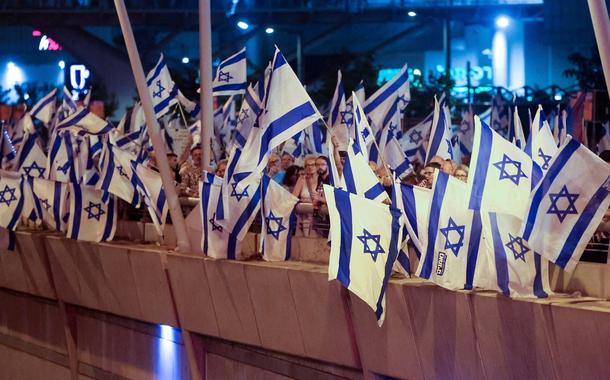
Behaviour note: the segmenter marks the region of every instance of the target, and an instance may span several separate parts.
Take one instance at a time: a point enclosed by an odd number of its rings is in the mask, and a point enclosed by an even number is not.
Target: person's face
[[[268,174],[272,176],[279,172],[280,168],[280,161],[279,157],[273,155],[269,157],[268,166]]]
[[[286,170],[289,167],[293,165],[294,161],[294,160],[291,155],[286,154],[282,156],[281,160],[281,164],[282,170]]]
[[[454,174],[455,177],[460,180],[464,182],[467,182],[467,176],[466,172],[460,169],[457,169]]]
[[[424,167],[420,173],[430,184],[433,179],[434,169],[431,167]]]
[[[319,175],[324,175],[327,173],[328,169],[327,163],[325,159],[318,158],[315,162],[316,168]]]
[[[316,172],[316,160],[314,159],[310,159],[305,162],[305,173],[311,175],[315,174]]]
[[[175,169],[178,163],[178,159],[177,156],[171,155],[168,156],[168,161],[171,168],[174,169]]]
[[[194,149],[191,153],[191,157],[194,165],[197,166],[201,165],[202,155],[201,149]]]
[[[218,166],[216,170],[216,175],[220,177],[224,177],[225,172],[227,165],[227,163],[223,162],[221,162]]]

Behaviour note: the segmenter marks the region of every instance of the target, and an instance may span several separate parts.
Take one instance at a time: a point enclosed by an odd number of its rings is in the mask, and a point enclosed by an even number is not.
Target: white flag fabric
[[[296,228],[296,222],[295,207],[299,199],[269,177],[265,175],[262,179],[262,192],[263,196],[261,221],[262,219],[260,246],[260,250],[265,261],[284,261],[290,259],[292,236]]]
[[[75,150],[75,143],[69,133],[57,134],[59,133],[54,133],[51,141],[47,163],[46,175],[48,179],[64,182],[69,182],[78,183],[80,178],[80,174],[76,165],[77,157]]]
[[[517,107],[514,108],[513,116],[511,120],[511,123],[513,131],[513,137],[515,145],[522,150],[525,149],[526,144],[526,140],[522,125],[518,111]]]
[[[349,131],[349,125],[351,124],[352,112],[347,110],[346,105],[346,98],[344,90],[341,71],[339,70],[337,74],[337,82],[333,96],[330,105],[330,109],[327,121],[327,125],[331,128],[333,134],[338,140],[340,149],[342,150],[348,145]]]
[[[114,128],[112,124],[102,119],[95,114],[89,111],[87,108],[79,107],[76,111],[58,124],[55,130],[60,131],[67,130],[76,135],[83,136],[88,134],[93,135],[102,135],[110,132]]]
[[[531,248],[559,266],[569,272],[573,271],[589,241],[597,228],[610,203],[610,166],[574,139],[569,139],[550,163],[549,168],[545,176],[532,192],[521,235],[528,243]]]
[[[152,101],[156,117],[159,118],[169,111],[170,107],[178,103],[177,96],[177,88],[171,77],[162,53],[159,60],[153,69],[148,74],[146,78],[147,84]]]
[[[39,178],[32,178],[29,182],[33,194],[35,207],[38,217],[48,226],[58,231],[66,231],[67,226],[63,219],[64,215],[68,213],[68,184]]]
[[[474,286],[497,291],[507,296],[515,297],[529,297],[546,298],[551,292],[549,283],[548,266],[548,261],[532,250],[519,234],[522,221],[512,215],[489,212],[491,213],[481,213],[485,248],[481,249],[477,260],[474,281]]]
[[[402,134],[401,127],[401,120],[402,116],[398,107],[398,99],[396,99],[394,105],[389,109],[389,113],[384,120],[384,124],[379,141],[380,156],[384,158],[381,163],[385,162],[394,172],[395,177],[399,177],[406,173],[412,169],[411,163],[403,151],[397,139],[397,135]]]
[[[343,182],[347,191],[365,198],[380,202],[390,200],[384,188],[364,157],[362,153],[363,148],[350,139],[350,144],[348,148],[348,155],[345,161],[343,171]]]
[[[76,102],[72,99],[72,95],[69,89],[64,85],[63,92],[63,96],[61,108],[59,111],[60,115],[59,120],[61,120],[75,112],[76,112],[77,108]]]
[[[363,80],[361,80],[358,84],[354,90],[355,96],[354,98],[357,98],[360,104],[364,104],[366,99],[365,92],[365,88]]]
[[[412,162],[418,162],[421,164],[427,163],[425,161],[427,148],[430,137],[430,133],[433,120],[434,112],[432,112],[418,124],[412,127],[405,133],[403,135],[401,139],[401,144],[407,158]]]
[[[525,151],[543,171],[545,174],[550,166],[550,162],[557,152],[558,148],[556,144],[549,126],[541,106],[538,106],[538,109],[534,118],[528,141],[525,148]]]
[[[368,147],[374,142],[374,134],[369,124],[363,108],[357,96],[352,92],[353,112],[353,122],[352,137],[357,146],[361,147],[361,152],[368,164],[369,158],[369,152]]]
[[[138,207],[140,203],[140,197],[139,193],[136,189],[135,184],[137,181],[133,179],[134,174],[132,168],[132,162],[136,162],[136,157],[127,152],[112,146],[111,144],[105,144],[100,162],[101,172],[101,178],[96,187],[109,193],[113,194],[134,206]]]
[[[390,277],[393,265],[397,257],[401,241],[399,235],[404,225],[404,221],[398,210],[382,203],[372,201],[330,186],[324,185],[324,191],[329,211],[330,220],[331,250],[329,261],[329,280],[336,279],[345,287],[368,304],[375,312],[379,326],[383,323],[385,316],[385,290]]]
[[[102,201],[103,192],[92,187],[71,183],[69,185],[70,197],[70,212],[68,222],[67,236],[72,239],[96,242],[112,240],[116,229],[117,211],[117,203],[114,196],[109,196],[107,202]]]
[[[364,104],[364,110],[371,122],[372,129],[376,134],[383,126],[383,121],[394,101],[399,98],[399,110],[402,112],[410,100],[408,66],[405,64],[400,71],[392,79],[387,82],[368,98]]]
[[[163,236],[163,233],[168,211],[168,205],[160,174],[138,162],[132,160],[131,163],[132,180],[144,201],[146,205],[154,225],[159,236]]]
[[[469,109],[462,113],[462,120],[458,128],[457,133],[458,138],[459,142],[459,149],[462,156],[471,155],[472,153],[474,137],[474,113],[471,106]]]
[[[394,192],[396,195],[397,207],[402,211],[406,218],[406,224],[407,230],[415,248],[417,256],[420,259],[424,247],[426,247],[428,242],[428,230],[430,205],[432,198],[432,191],[426,188],[405,184],[396,183],[394,186]]]
[[[35,104],[30,112],[31,116],[41,121],[44,125],[48,127],[55,113],[57,88],[54,88],[50,93],[46,95]]]
[[[40,144],[38,136],[36,132],[31,133],[26,132],[24,136],[23,142],[17,157],[17,169],[19,171],[27,176],[38,178],[45,178],[46,176],[47,158]]]
[[[451,290],[472,288],[474,273],[481,237],[481,220],[479,211],[467,209],[467,185],[459,180],[444,173],[436,171],[432,194],[427,235],[428,241],[423,251],[416,274],[420,278],[428,279],[441,286]]]
[[[451,129],[451,120],[449,111],[444,100],[439,104],[435,97],[434,115],[430,131],[430,135],[425,162],[429,162],[432,157],[439,156],[444,159],[454,159],[454,150],[452,138],[453,136]]]
[[[501,136],[475,116],[475,131],[473,151],[471,159],[471,169],[468,180],[469,208],[476,210],[484,210],[510,214],[524,220],[528,204],[530,192],[532,188],[532,182],[536,183],[541,175],[530,157],[516,146]]]
[[[22,214],[24,206],[24,182],[22,177],[14,173],[6,172],[2,172],[0,175],[0,227],[10,230],[14,230]]]
[[[243,49],[221,62],[217,69],[216,75],[212,84],[214,96],[229,95],[244,94],[247,87],[247,71],[246,48]]]
[[[237,124],[234,135],[234,141],[240,148],[244,148],[248,137],[253,127],[260,112],[261,102],[253,86],[249,86],[242,102],[241,109],[237,117]]]
[[[222,191],[223,179],[210,173],[204,172],[203,181],[199,183],[200,189],[200,208],[203,234],[202,235],[202,249],[203,253],[210,257],[217,258],[227,258],[229,231],[219,224],[216,219],[216,209],[219,201],[222,197]],[[239,250],[239,242],[237,242],[235,249]]]

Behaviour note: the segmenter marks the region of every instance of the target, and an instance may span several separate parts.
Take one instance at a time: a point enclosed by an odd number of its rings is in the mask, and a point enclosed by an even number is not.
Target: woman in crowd
[[[468,166],[464,165],[458,165],[454,171],[453,176],[460,180],[464,182],[467,182],[469,170]]]
[[[298,214],[299,223],[303,236],[310,236],[312,230],[313,214],[315,208],[318,202],[318,194],[316,191],[318,184],[318,174],[316,166],[316,156],[309,155],[304,159],[305,171],[305,175],[298,178],[293,189],[292,194],[299,197],[301,204],[306,205],[300,207],[302,212]]]
[[[297,165],[293,165],[288,167],[285,171],[285,173],[282,184],[284,188],[292,193],[296,184],[298,179],[302,176],[304,176],[304,169]]]

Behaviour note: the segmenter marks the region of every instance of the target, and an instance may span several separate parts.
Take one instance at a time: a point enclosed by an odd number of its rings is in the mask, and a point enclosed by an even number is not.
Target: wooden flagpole
[[[168,202],[173,225],[176,236],[178,249],[185,253],[190,251],[190,243],[186,231],[186,226],[167,158],[165,147],[160,134],[160,128],[153,109],[152,100],[146,83],[145,76],[130,22],[125,5],[124,0],[114,0],[115,5],[121,28],[142,106],[144,111],[146,123],[148,127],[147,130],[155,152],[157,163]]]

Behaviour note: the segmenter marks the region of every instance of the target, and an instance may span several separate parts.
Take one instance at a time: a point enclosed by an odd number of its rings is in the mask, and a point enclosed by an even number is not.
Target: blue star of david
[[[243,124],[244,121],[249,118],[248,111],[248,109],[242,109],[238,117],[238,122],[241,124]]]
[[[40,202],[47,212],[51,207],[51,204],[50,206],[48,199],[41,199],[41,201]]]
[[[234,78],[230,75],[230,72],[223,72],[222,69],[219,73],[219,81],[229,83],[230,80]]]
[[[367,138],[370,134],[367,128],[364,128],[361,132],[361,134],[364,140],[368,139]]]
[[[105,214],[105,212],[102,208],[101,204],[100,203],[96,203],[89,201],[89,205],[83,209],[88,212],[87,213],[87,218],[90,219],[95,219],[99,221],[101,216]]]
[[[162,94],[165,89],[162,85],[161,82],[161,80],[157,80],[156,85],[157,87],[157,91],[153,92],[153,97],[156,97],[161,98]]]
[[[117,169],[119,172],[120,176],[122,176],[128,179],[129,179],[129,177],[126,172],[125,173],[123,166],[118,164]]]
[[[364,247],[364,253],[371,255],[374,262],[376,262],[378,255],[386,252],[383,249],[380,244],[380,240],[381,236],[379,235],[374,235],[370,233],[370,232],[363,228],[363,234],[357,237],[362,243]],[[369,244],[369,240],[372,240],[375,245],[372,250]]]
[[[0,191],[0,204],[5,203],[9,208],[13,201],[16,201],[17,199],[15,195],[16,188],[12,188],[7,185],[6,184],[4,190]],[[9,194],[8,200],[7,198],[6,194]]]
[[[410,144],[411,143],[416,144],[422,141],[423,137],[420,130],[414,130],[409,133]]]
[[[392,139],[394,137],[396,130],[398,126],[395,124],[391,122],[388,128],[389,128],[388,135],[388,140]]]
[[[350,111],[346,111],[340,111],[341,123],[349,126],[350,125],[352,124],[353,120],[353,113]]]
[[[70,161],[66,161],[63,165],[57,167],[57,170],[61,171],[64,175],[66,175],[71,165],[70,166]]]
[[[561,224],[569,214],[578,214],[575,203],[579,196],[579,194],[569,192],[565,184],[558,193],[549,193],[551,204],[546,214],[556,214]],[[557,203],[561,198],[565,198],[567,200],[568,204],[564,209],[560,209]]]
[[[528,178],[524,171],[521,168],[521,162],[512,159],[505,154],[503,154],[502,160],[497,162],[493,164],[500,172],[499,180],[508,179],[518,186],[520,181],[520,177]],[[511,174],[506,170],[506,166],[510,164],[516,169],[516,174]]]
[[[403,95],[398,96],[398,106],[402,111],[402,108],[406,107],[407,104],[408,106],[408,101],[405,94],[401,94]]]
[[[518,236],[514,236],[509,233],[509,242],[505,246],[513,253],[515,261],[516,260],[520,259],[524,262],[526,262],[525,257],[526,253],[531,250],[525,245],[523,238]]]
[[[463,245],[465,226],[463,225],[458,226],[450,216],[446,227],[440,229],[441,233],[445,238],[445,244],[444,249],[450,249],[457,258],[459,251]],[[458,242],[452,242],[449,235],[451,231],[455,231],[459,236]]]
[[[232,185],[231,183],[232,189],[230,196],[235,197],[239,203],[243,197],[248,197],[248,191],[249,185],[247,185],[241,193],[237,192],[237,183],[233,183]]]
[[[38,166],[37,162],[34,161],[30,166],[23,166],[23,170],[25,171],[26,175],[34,177],[31,173],[32,170],[38,171],[38,178],[42,178],[44,175],[46,169],[44,167]]]
[[[548,170],[549,168],[549,162],[551,161],[552,157],[552,156],[544,154],[544,153],[540,147],[538,150],[538,157],[540,157],[543,161],[542,169],[544,170]]]
[[[219,232],[223,232],[223,227],[220,225],[216,223],[215,219],[216,213],[214,213],[212,217],[212,218],[209,219],[210,224],[211,222],[212,227],[212,231],[214,231],[218,230]]]
[[[279,236],[282,231],[287,230],[287,228],[282,224],[283,218],[274,216],[273,212],[270,209],[269,215],[265,217],[265,221],[267,229],[267,233],[274,237],[277,240],[279,240]],[[272,221],[276,224],[277,228],[273,229],[271,225]]]

